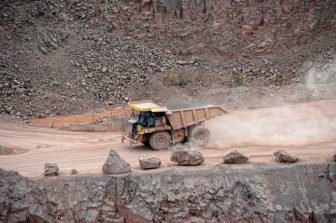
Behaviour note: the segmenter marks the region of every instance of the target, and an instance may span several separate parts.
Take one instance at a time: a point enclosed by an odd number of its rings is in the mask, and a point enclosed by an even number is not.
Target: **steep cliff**
[[[284,165],[280,167],[269,166],[249,167],[230,167],[221,165],[211,168],[172,168],[112,176],[90,176],[60,177],[30,180],[15,173],[1,170],[0,191],[0,220],[6,222],[136,222],[282,222],[335,222],[336,201],[335,180],[336,166],[332,163],[307,165],[303,164],[295,165]]]

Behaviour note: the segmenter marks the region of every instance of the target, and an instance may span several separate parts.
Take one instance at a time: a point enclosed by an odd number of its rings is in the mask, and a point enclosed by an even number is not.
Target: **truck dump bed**
[[[198,103],[192,103],[194,104],[182,105],[168,105],[168,110],[166,114],[171,125],[174,131],[175,130],[187,127],[192,125],[226,113],[227,113],[224,109],[219,106],[212,105],[208,104]]]

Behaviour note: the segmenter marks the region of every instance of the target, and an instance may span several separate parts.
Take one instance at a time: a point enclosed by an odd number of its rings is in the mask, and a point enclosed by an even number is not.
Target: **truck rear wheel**
[[[157,151],[164,150],[169,148],[171,144],[171,138],[170,134],[166,131],[160,131],[153,133],[150,137],[149,144],[152,149]]]
[[[210,132],[206,127],[202,126],[197,126],[193,128],[192,128],[189,134],[189,138],[188,136],[189,141],[194,142],[198,144],[205,145],[209,143],[211,134],[210,133]]]

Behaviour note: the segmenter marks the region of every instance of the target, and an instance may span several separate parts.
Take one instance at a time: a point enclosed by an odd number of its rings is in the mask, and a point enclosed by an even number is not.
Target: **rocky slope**
[[[336,218],[335,164],[331,163],[307,165],[303,164],[285,165],[280,167],[268,166],[260,166],[252,169],[248,165],[237,168],[221,165],[211,168],[172,168],[110,176],[106,175],[98,176],[83,176],[46,178],[33,180],[25,178],[12,171],[0,170],[0,221],[5,222],[147,222],[271,222],[334,222]]]
[[[23,118],[85,112],[95,108],[123,103],[129,99],[156,98],[173,100],[173,95],[182,88],[186,90],[183,99],[202,95],[203,90],[210,88],[227,88],[245,85],[252,86],[286,85],[295,82],[303,81],[305,63],[326,62],[336,55],[335,39],[336,17],[336,4],[334,0],[282,1],[208,1],[170,0],[158,1],[152,0],[134,1],[130,0],[90,1],[64,0],[22,1],[5,0],[0,2],[0,97],[0,112]]]

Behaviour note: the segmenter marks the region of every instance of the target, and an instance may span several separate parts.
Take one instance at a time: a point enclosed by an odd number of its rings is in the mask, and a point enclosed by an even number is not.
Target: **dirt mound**
[[[112,130],[117,131],[122,129],[122,117],[127,115],[127,111],[120,107],[115,107],[101,111],[78,115],[61,116],[48,118],[34,119],[30,120],[30,123],[34,125],[55,128],[60,128],[65,130],[84,131],[99,131],[99,129],[106,131],[107,130]]]
[[[0,156],[3,155],[12,155],[24,153],[29,151],[30,150],[16,147],[8,147],[0,145]]]

